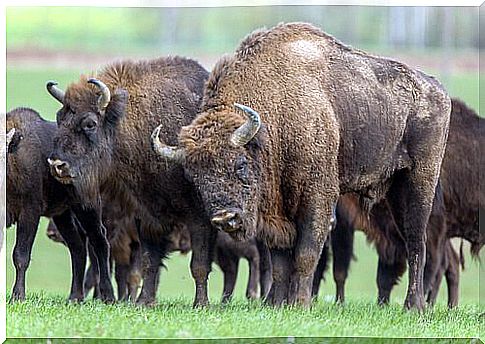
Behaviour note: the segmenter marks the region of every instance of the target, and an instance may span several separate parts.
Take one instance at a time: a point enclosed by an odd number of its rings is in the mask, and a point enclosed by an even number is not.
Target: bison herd
[[[377,275],[378,303],[388,303],[392,289],[408,267],[409,281],[405,306],[420,310],[435,301],[443,275],[448,285],[448,305],[452,307],[458,304],[458,282],[462,252],[457,253],[449,240],[456,236],[470,241],[473,255],[477,255],[485,240],[479,228],[479,213],[483,212],[484,194],[478,183],[485,166],[479,150],[485,143],[483,119],[458,99],[450,99],[440,83],[434,78],[394,60],[377,57],[344,45],[310,24],[292,23],[252,32],[232,54],[220,58],[210,74],[196,61],[178,56],[142,61],[124,61],[111,64],[91,76],[83,75],[64,90],[53,81],[47,82],[47,92],[61,104],[54,123],[45,120],[32,108],[18,108],[7,113],[7,226],[16,224],[17,235],[13,254],[16,276],[12,300],[25,299],[25,276],[41,215],[51,218],[47,236],[68,246],[72,266],[71,301],[82,301],[89,290],[94,288],[94,296],[106,302],[116,301],[111,281],[113,270],[118,288],[117,298],[147,305],[155,303],[162,263],[173,251],[191,252],[190,269],[195,282],[194,306],[208,305],[207,285],[212,263],[217,262],[224,274],[223,303],[231,300],[240,258],[248,259],[250,272],[246,295],[249,299],[260,296],[269,305],[296,304],[308,306],[316,296],[331,251],[337,302],[344,302],[345,282],[353,255],[354,230],[362,230],[375,245],[379,258]]]

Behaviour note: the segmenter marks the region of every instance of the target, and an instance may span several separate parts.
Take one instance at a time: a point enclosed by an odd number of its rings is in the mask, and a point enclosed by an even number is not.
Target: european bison
[[[48,84],[49,92],[63,105],[56,115],[59,129],[51,156],[52,172],[58,180],[71,184],[83,198],[83,205],[100,205],[101,194],[106,202],[115,200],[122,203],[127,214],[143,220],[147,226],[161,233],[167,233],[172,226],[178,223],[185,224],[191,230],[193,251],[191,269],[196,285],[195,306],[208,304],[207,284],[215,233],[199,204],[195,191],[186,179],[182,168],[169,163],[151,150],[151,142],[145,133],[151,131],[160,123],[164,123],[160,130],[165,141],[175,143],[177,134],[182,126],[190,123],[199,109],[204,84],[208,76],[207,71],[195,61],[179,57],[168,57],[144,61],[124,61],[108,65],[97,74],[96,78],[81,76],[79,81],[69,85],[65,93],[52,83]],[[151,279],[145,280],[139,302],[150,303],[154,300],[160,262],[165,253],[160,251],[158,243],[147,245],[148,241],[140,237],[144,250],[151,249],[150,264]],[[100,286],[109,282],[108,259],[109,248],[106,241],[98,240],[92,243],[95,249],[103,258],[100,263]]]
[[[12,300],[23,300],[25,296],[25,275],[30,262],[31,253],[40,217],[45,216],[52,217],[66,241],[71,256],[72,270],[72,282],[69,300],[76,301],[84,300],[83,286],[84,272],[86,261],[86,239],[80,223],[85,223],[87,219],[81,216],[75,217],[71,207],[76,204],[69,187],[58,182],[50,175],[47,160],[48,155],[53,147],[53,137],[56,133],[57,128],[55,123],[44,120],[35,110],[28,108],[16,108],[6,114],[8,136],[7,173],[7,227],[17,223],[16,241],[13,253],[13,259],[16,271],[16,277],[12,295]]]
[[[435,197],[432,210],[427,227],[427,256],[424,274],[424,289],[429,303],[434,304],[441,279],[445,273],[448,284],[448,305],[453,308],[458,302],[459,259],[448,238],[459,237],[470,241],[473,255],[477,255],[484,242],[483,233],[480,233],[478,224],[479,214],[483,209],[484,192],[479,187],[479,174],[485,167],[480,159],[481,144],[485,144],[485,134],[483,130],[483,120],[471,109],[458,99],[453,98],[450,120],[448,142],[441,168],[440,182]],[[340,259],[334,260],[334,276],[337,286],[337,300],[343,301],[344,293],[343,289],[352,254],[353,228],[364,228],[369,240],[375,243],[379,256],[378,277],[379,303],[387,303],[392,289],[406,269],[405,261],[406,249],[404,242],[385,202],[381,202],[372,209],[370,218],[363,214],[355,199],[344,197],[339,202],[337,217],[337,229],[332,235],[332,248],[335,255],[341,255]]]
[[[179,146],[170,146],[171,142],[154,138],[159,155],[182,163],[186,174],[199,191],[206,211],[213,225],[239,239],[247,238],[257,235],[272,247],[273,277],[272,304],[280,304],[286,300],[307,305],[311,299],[312,277],[331,225],[332,211],[340,194],[357,192],[368,209],[386,195],[409,250],[409,284],[405,307],[420,309],[424,308],[423,277],[425,250],[425,228],[431,208],[447,137],[451,99],[435,79],[398,62],[370,55],[346,46],[317,28],[305,23],[290,23],[251,33],[240,45],[234,54],[223,58],[216,64],[207,83],[200,113],[192,123],[182,128],[178,138]]]

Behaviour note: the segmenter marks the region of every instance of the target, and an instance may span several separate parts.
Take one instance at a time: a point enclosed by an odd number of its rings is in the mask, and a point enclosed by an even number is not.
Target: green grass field
[[[344,307],[333,305],[334,286],[330,271],[321,289],[319,300],[311,310],[283,308],[273,309],[245,301],[244,293],[248,270],[246,261],[241,263],[234,301],[229,305],[221,307],[219,300],[222,289],[222,275],[215,265],[210,278],[210,297],[213,304],[207,309],[194,311],[191,307],[194,286],[188,267],[189,257],[176,254],[167,262],[167,270],[162,272],[159,293],[159,306],[149,309],[122,304],[107,306],[90,300],[81,305],[70,305],[65,303],[70,285],[70,261],[66,248],[49,241],[45,235],[45,221],[42,221],[37,237],[27,280],[28,299],[25,303],[8,304],[7,309],[7,336],[12,337],[145,337],[180,337],[185,338],[283,336],[378,336],[401,337],[478,337],[479,327],[483,329],[483,320],[479,319],[479,314],[485,310],[478,305],[479,285],[479,264],[466,253],[466,269],[462,272],[460,290],[460,306],[451,312],[446,309],[446,287],[442,286],[437,306],[421,315],[413,312],[405,312],[402,308],[407,282],[406,275],[392,294],[392,305],[382,308],[375,306],[376,293],[375,276],[377,261],[373,248],[367,245],[362,234],[357,234],[355,250],[357,261],[353,263],[347,285],[347,303]],[[52,79],[58,80],[62,88],[78,77],[80,71],[38,70],[7,69],[7,107],[28,106],[35,108],[46,118],[53,119],[59,106],[45,91],[45,81]],[[474,108],[478,109],[478,77],[465,74],[446,78],[445,83],[451,95],[461,98]],[[15,230],[10,228],[7,232],[7,289],[12,287],[14,275],[13,266],[10,257],[15,239]]]

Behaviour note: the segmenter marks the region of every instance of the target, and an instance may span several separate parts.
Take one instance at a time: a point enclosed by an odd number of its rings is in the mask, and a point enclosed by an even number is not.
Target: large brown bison
[[[485,143],[485,134],[483,130],[483,120],[471,109],[458,99],[453,98],[449,130],[448,143],[442,165],[440,179],[427,227],[427,255],[424,276],[424,289],[428,303],[434,304],[442,277],[445,276],[448,283],[448,305],[452,307],[458,304],[458,288],[460,259],[447,238],[458,237],[468,240],[471,244],[473,255],[477,255],[484,242],[483,233],[480,233],[478,223],[480,211],[483,211],[484,192],[479,188],[479,175],[485,168],[480,158],[480,146]],[[357,199],[347,196],[340,198],[337,214],[337,229],[332,234],[332,251],[340,258],[334,260],[334,276],[337,287],[337,300],[344,301],[344,285],[352,254],[353,228],[362,228],[370,241],[375,243],[379,256],[377,283],[379,290],[378,302],[388,303],[392,288],[405,271],[406,247],[386,202],[381,202],[372,209],[370,219],[359,207]]]
[[[7,113],[6,117],[8,134],[7,141],[7,227],[16,224],[16,241],[13,253],[13,259],[16,271],[16,277],[12,295],[12,300],[23,300],[25,296],[25,275],[30,262],[31,253],[40,217],[45,216],[51,216],[65,238],[70,252],[72,265],[72,282],[69,300],[79,301],[84,299],[83,283],[86,260],[86,240],[81,224],[85,224],[90,220],[81,213],[72,211],[76,206],[76,202],[70,187],[61,184],[50,175],[47,158],[53,147],[53,137],[56,133],[57,127],[55,123],[44,120],[35,110],[28,108],[17,108]]]
[[[436,80],[399,62],[370,55],[346,46],[317,28],[305,23],[292,23],[254,32],[244,39],[234,54],[223,58],[214,67],[206,86],[201,112],[191,124],[182,128],[176,146],[154,139],[160,155],[181,162],[188,177],[199,191],[206,211],[213,225],[240,239],[257,235],[268,242],[272,250],[274,284],[271,293],[271,302],[278,305],[285,301],[310,304],[312,277],[331,225],[333,208],[340,194],[356,192],[369,210],[374,202],[386,196],[405,239],[409,254],[409,285],[405,305],[419,309],[424,308],[423,275],[425,248],[425,228],[431,208],[448,131],[450,99]]]
[[[124,61],[106,66],[93,79],[82,75],[79,81],[68,86],[65,92],[52,83],[48,83],[48,91],[63,105],[56,115],[59,129],[51,156],[52,172],[58,180],[72,185],[83,198],[83,205],[99,205],[101,197],[108,202],[115,200],[122,203],[127,214],[143,220],[147,225],[163,233],[177,223],[183,223],[191,230],[193,251],[191,269],[196,285],[195,305],[208,304],[207,281],[211,265],[211,256],[215,233],[200,206],[192,186],[185,180],[183,168],[168,163],[152,151],[150,139],[144,134],[153,130],[159,123],[164,123],[161,131],[163,139],[167,142],[175,143],[177,134],[182,126],[190,123],[199,109],[204,84],[208,76],[208,72],[195,61],[179,57],[170,57],[143,61]],[[153,254],[151,259],[152,273],[149,283],[145,280],[139,302],[150,303],[154,298],[160,261],[164,254],[158,250],[158,244],[150,245]],[[106,238],[92,243],[95,249],[103,258],[99,263],[100,275],[100,291],[103,295],[102,283],[109,283],[108,245]]]

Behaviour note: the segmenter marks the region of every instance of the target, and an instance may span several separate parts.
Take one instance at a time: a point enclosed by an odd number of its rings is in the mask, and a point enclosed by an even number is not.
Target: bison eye
[[[96,129],[97,125],[96,121],[91,118],[86,118],[82,123],[81,125],[82,129],[86,132],[91,132]]]
[[[235,168],[235,172],[240,181],[244,183],[244,184],[248,184],[248,163],[246,157],[242,156],[236,160]]]

